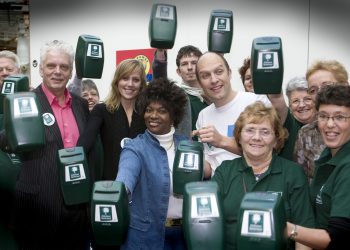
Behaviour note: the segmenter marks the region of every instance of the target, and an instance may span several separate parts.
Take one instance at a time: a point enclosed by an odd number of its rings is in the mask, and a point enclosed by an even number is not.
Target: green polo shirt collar
[[[270,163],[270,166],[266,172],[266,174],[278,174],[282,173],[282,164],[274,164],[276,160],[277,156],[277,155],[274,151],[272,154],[272,159]],[[245,158],[243,156],[242,159],[242,164],[239,166],[238,171],[240,172],[244,172],[251,171],[252,174],[252,171],[251,166],[248,165]]]
[[[325,148],[320,157],[315,163],[318,165],[322,165],[326,164],[336,166],[340,164],[343,160],[348,158],[349,157],[350,147],[350,140],[342,146],[339,150],[334,157],[332,157],[331,152],[329,148]]]

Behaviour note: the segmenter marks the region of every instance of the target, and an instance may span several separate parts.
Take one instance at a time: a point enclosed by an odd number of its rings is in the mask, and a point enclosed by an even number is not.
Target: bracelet
[[[297,230],[297,226],[298,225],[294,224],[294,227],[289,237],[289,239],[294,240],[295,240],[295,239],[298,234]]]

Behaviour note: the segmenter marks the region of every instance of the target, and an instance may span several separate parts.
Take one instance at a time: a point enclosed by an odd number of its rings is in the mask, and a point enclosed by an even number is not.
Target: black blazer
[[[13,214],[13,225],[21,244],[25,247],[36,249],[46,248],[69,249],[73,248],[80,249],[84,246],[86,239],[86,235],[89,224],[86,209],[86,204],[69,206],[65,205],[60,187],[57,164],[57,151],[63,148],[63,141],[56,121],[52,126],[44,126],[46,145],[38,150],[23,154],[22,159],[23,165],[16,185]],[[85,125],[87,122],[89,113],[87,101],[76,95],[72,94],[72,108],[78,127],[80,134],[84,131]],[[41,105],[43,114],[48,113],[54,114],[40,84],[34,91]]]
[[[98,103],[91,112],[86,130],[81,134],[77,144],[83,146],[88,153],[91,151],[92,147],[96,141],[97,136],[100,134],[104,152],[104,163],[102,180],[115,180],[117,174],[119,161],[121,150],[121,140],[127,137],[130,138],[134,138],[139,134],[143,133],[146,128],[143,117],[134,111],[132,117],[132,121],[130,127],[129,125],[126,114],[121,104],[114,113],[110,113],[107,109],[105,103]]]

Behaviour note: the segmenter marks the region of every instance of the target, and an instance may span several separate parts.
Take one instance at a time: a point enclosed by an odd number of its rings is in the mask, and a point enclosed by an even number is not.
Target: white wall
[[[105,59],[103,74],[101,79],[95,79],[101,93],[102,100],[106,97],[115,68],[115,50],[121,50],[150,48],[148,33],[148,26],[152,3],[167,3],[176,5],[178,21],[176,40],[173,49],[168,52],[168,76],[176,80],[180,80],[175,71],[176,67],[175,62],[176,54],[180,47],[189,44],[199,47],[203,52],[207,50],[207,30],[211,11],[215,9],[227,9],[233,11],[234,19],[234,32],[231,53],[224,55],[228,60],[233,72],[232,84],[236,90],[243,90],[238,71],[245,57],[250,55],[252,39],[262,36],[279,36],[282,40],[285,71],[284,72],[284,85],[291,78],[298,75],[304,75],[308,64],[317,58],[328,59],[337,59],[350,69],[349,54],[350,41],[349,37],[350,9],[347,0],[286,0],[180,0],[173,1],[165,0],[152,1],[148,0],[62,0],[58,1],[50,0],[43,1],[33,0],[30,3],[30,54],[31,62],[35,60],[39,61],[39,53],[41,45],[48,40],[59,39],[64,40],[72,44],[75,48],[79,35],[88,34],[100,37],[104,43]],[[31,67],[31,79],[33,87],[39,85],[41,80],[38,72],[38,68]]]

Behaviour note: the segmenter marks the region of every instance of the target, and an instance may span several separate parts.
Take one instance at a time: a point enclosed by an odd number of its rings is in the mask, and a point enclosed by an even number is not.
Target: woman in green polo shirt
[[[316,168],[314,178],[311,184],[311,197],[315,212],[316,229],[301,226],[297,223],[288,223],[287,228],[288,234],[292,236],[296,242],[300,242],[313,248],[318,249],[349,249],[348,242],[350,234],[350,129],[350,86],[333,86],[335,85],[322,88],[317,97],[316,102],[318,128],[327,147],[321,154],[320,158],[315,163]]]
[[[280,119],[276,111],[273,107],[266,107],[262,102],[257,102],[248,106],[241,114],[235,124],[234,136],[243,153],[241,158],[225,161],[216,169],[213,179],[218,183],[223,202],[223,206],[225,221],[225,249],[236,249],[237,239],[238,215],[241,202],[246,192],[265,191],[280,192],[284,203],[287,220],[308,227],[314,227],[314,218],[309,193],[308,181],[302,169],[295,163],[277,155],[278,151],[283,147],[284,142],[288,135],[287,130],[283,127]],[[298,244],[294,247],[294,242],[290,241],[292,248],[305,247]]]

